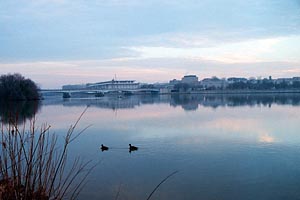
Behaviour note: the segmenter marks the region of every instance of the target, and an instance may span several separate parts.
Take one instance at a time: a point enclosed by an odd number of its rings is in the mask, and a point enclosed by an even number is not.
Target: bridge
[[[69,94],[69,96],[84,95],[91,95],[102,94],[106,95],[115,94],[121,95],[122,94],[159,94],[159,89],[140,88],[141,89],[127,90],[105,90],[91,89],[73,90],[53,89],[44,89],[40,90],[40,93],[44,96],[56,96],[65,94]]]

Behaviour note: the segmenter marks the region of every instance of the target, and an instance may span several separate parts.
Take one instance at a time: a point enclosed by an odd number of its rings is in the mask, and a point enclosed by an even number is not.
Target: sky
[[[201,79],[214,76],[222,78],[237,77],[291,77],[300,76],[300,0],[142,0],[0,0],[0,74],[15,73],[20,73],[27,78],[31,78],[42,88],[59,88],[65,84],[77,84],[110,80],[115,77],[120,80],[131,79],[140,82],[166,82],[172,79],[180,79],[184,75],[195,74]]]

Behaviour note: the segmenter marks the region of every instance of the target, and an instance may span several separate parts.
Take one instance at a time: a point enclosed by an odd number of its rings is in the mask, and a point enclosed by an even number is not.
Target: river
[[[300,95],[294,94],[286,95],[282,94],[256,95],[251,95],[177,95],[113,97],[104,97],[96,99],[70,99],[66,100],[54,98],[43,100],[36,114],[37,124],[47,123],[51,125],[51,131],[63,136],[71,124],[75,122],[83,110],[88,106],[87,110],[80,121],[76,129],[79,131],[89,126],[71,145],[69,160],[79,155],[85,161],[91,160],[97,164],[88,177],[86,185],[80,194],[78,199],[121,199],[139,200],[146,199],[158,184],[171,173],[178,172],[160,185],[151,198],[158,200],[237,200],[253,200],[300,199]],[[139,150],[129,152],[128,143],[137,146]],[[110,150],[101,152],[100,144],[108,146]]]

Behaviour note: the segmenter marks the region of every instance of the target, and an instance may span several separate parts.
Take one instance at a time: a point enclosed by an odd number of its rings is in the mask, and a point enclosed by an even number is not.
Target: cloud
[[[208,119],[203,119],[201,123],[197,125],[189,123],[189,127],[192,127],[197,130],[201,130],[202,134],[196,133],[198,134],[191,134],[184,138],[180,138],[179,143],[182,144],[202,144],[209,141],[212,136],[215,140],[219,140],[223,142],[233,140],[239,140],[240,142],[253,143],[251,142],[260,143],[273,143],[279,141],[275,137],[270,134],[269,126],[268,128],[265,124],[261,124],[261,121],[250,117],[251,118],[240,119],[237,113],[233,114],[230,117],[226,116],[226,118],[219,116],[215,119],[206,120]]]
[[[149,47],[157,46],[183,48],[189,47],[204,48],[245,41],[299,35],[300,28],[299,4],[295,1],[287,1],[281,0],[271,1],[267,0],[255,1],[247,0],[243,1],[233,0],[226,1],[220,0],[209,1],[181,0],[170,1],[166,0],[161,1],[155,0],[142,1],[132,0],[98,0],[90,1],[50,0],[24,1],[13,0],[3,2],[3,8],[0,12],[0,19],[3,29],[1,33],[0,60],[38,60],[61,59],[76,59],[80,57],[84,59],[93,59],[108,58],[126,54],[123,47],[138,47],[142,46]]]
[[[138,55],[143,58],[184,58],[199,59],[216,61],[226,63],[245,63],[266,62],[270,62],[274,61],[279,62],[292,62],[290,61],[299,62],[300,60],[298,55],[298,51],[282,51],[282,49],[290,49],[295,44],[300,44],[300,36],[294,36],[292,37],[282,37],[259,39],[242,41],[230,43],[222,43],[218,45],[210,46],[209,45],[198,47],[179,47],[157,46],[141,46],[129,47],[128,49],[132,51],[136,51]],[[209,41],[207,40],[201,39],[199,40],[193,40],[194,45],[200,44],[204,41]]]
[[[266,143],[274,143],[275,142],[275,138],[267,134],[266,134],[259,136],[259,142]]]
[[[296,74],[300,74],[300,64],[299,67],[295,68],[289,68],[282,70],[282,71],[286,73],[290,73],[293,74],[291,73]]]
[[[110,79],[116,74],[121,78],[127,78],[150,82],[165,81],[174,78],[179,78],[183,75],[189,73],[197,74],[202,78],[216,75],[220,77],[237,76],[267,76],[271,75],[275,77],[299,76],[300,17],[299,12],[299,1],[271,0],[254,1],[248,0],[241,1],[235,0],[205,0],[201,1],[189,0],[149,0],[145,1],[131,0],[98,0],[88,1],[78,0],[74,1],[68,0],[12,0],[2,2],[0,13],[1,32],[0,41],[0,65],[2,73],[19,72],[36,79],[45,87],[60,87],[61,84],[92,81],[98,81]],[[56,77],[66,77],[58,82]]]
[[[31,0],[31,3],[34,4],[38,4],[42,5],[49,4],[62,4],[67,3],[67,0]]]
[[[104,81],[112,79],[116,74],[119,79],[132,79],[141,82],[165,82],[175,78],[179,79],[186,74],[196,74],[201,79],[214,76],[223,77],[241,76],[248,77],[256,77],[260,76],[264,77],[273,76],[274,78],[300,76],[300,62],[267,62],[245,63],[226,63],[215,61],[199,59],[179,58],[152,58],[128,57],[128,58],[93,60],[68,60],[64,61],[16,62],[0,63],[0,68],[2,73],[20,73],[27,77],[31,78],[35,81],[41,84],[42,88],[59,88],[65,84],[72,84]]]

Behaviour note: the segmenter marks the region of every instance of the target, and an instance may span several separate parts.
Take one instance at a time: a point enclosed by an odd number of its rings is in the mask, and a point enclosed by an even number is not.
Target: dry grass
[[[18,200],[37,199],[41,200],[56,199],[75,199],[78,195],[85,183],[87,176],[91,171],[93,167],[90,167],[90,162],[83,162],[78,157],[71,164],[71,167],[65,167],[71,163],[67,164],[68,147],[86,128],[75,134],[75,128],[86,110],[78,118],[75,124],[70,127],[64,138],[62,146],[58,144],[58,136],[50,132],[50,126],[45,124],[38,129],[36,125],[35,119],[30,120],[29,127],[26,127],[25,123],[21,125],[17,123],[17,119],[12,120],[7,124],[1,123],[0,150],[0,199],[7,200],[14,199]]]

